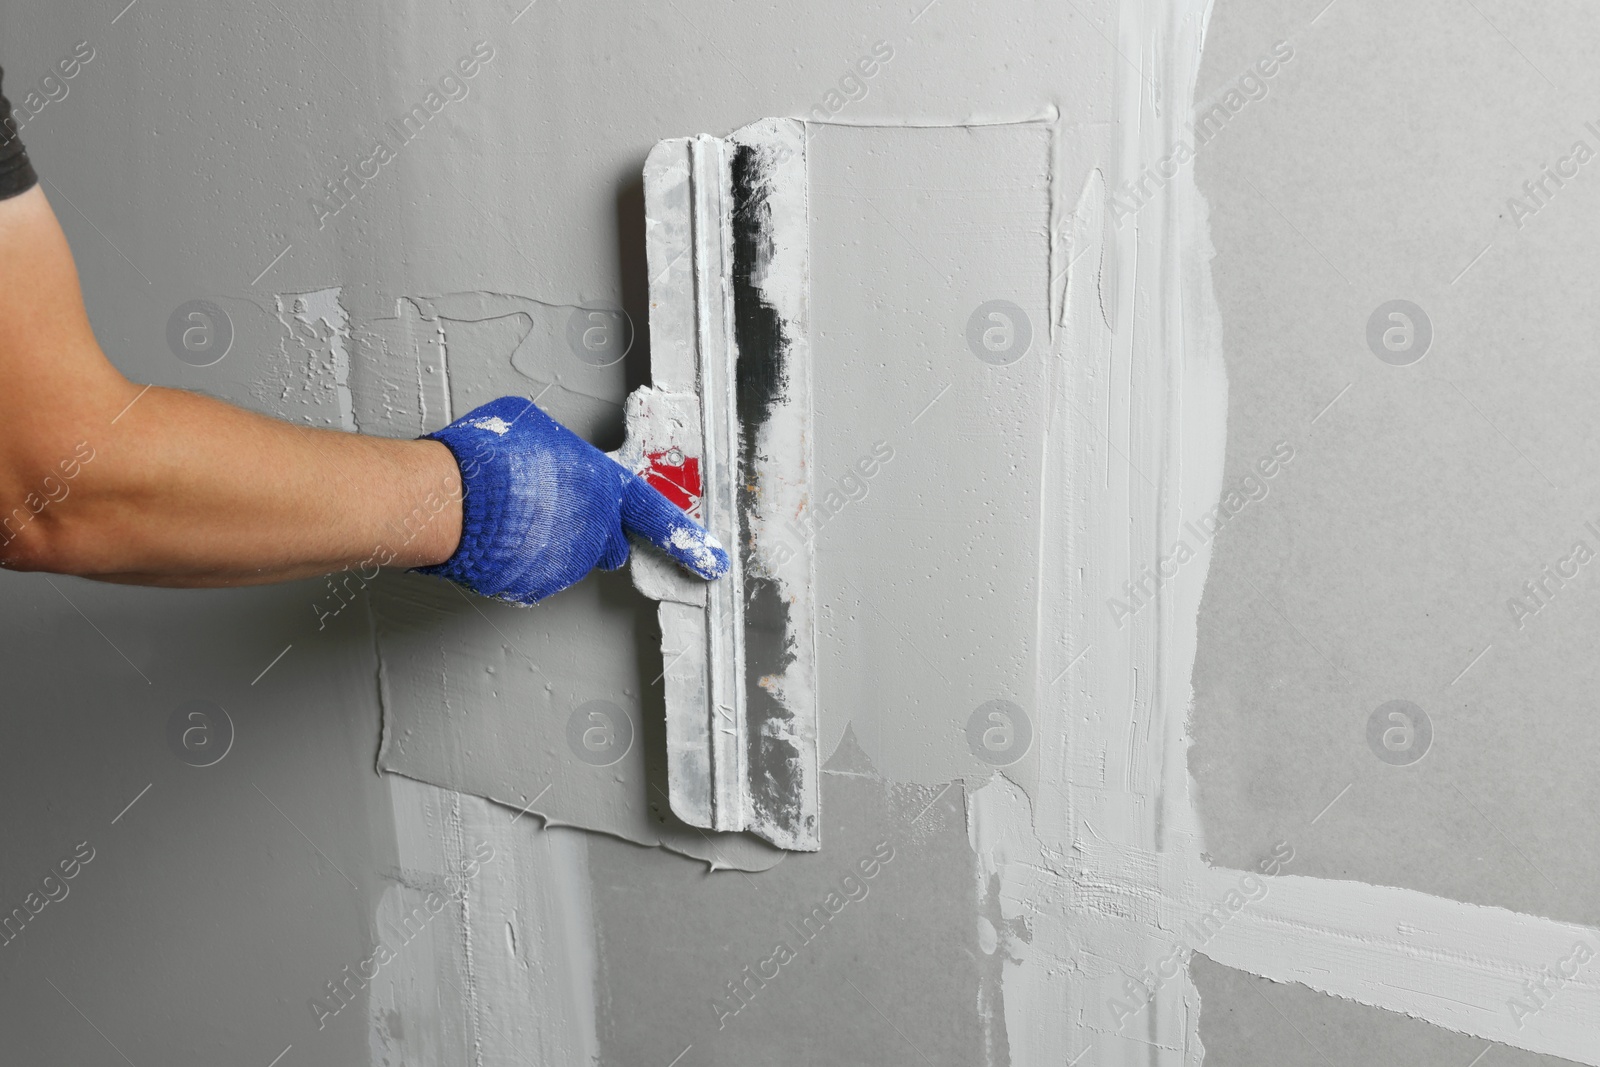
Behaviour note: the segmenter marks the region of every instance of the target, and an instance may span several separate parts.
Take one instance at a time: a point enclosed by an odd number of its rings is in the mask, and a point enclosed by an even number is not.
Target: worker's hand
[[[529,605],[576,583],[594,568],[617,569],[629,558],[629,533],[646,539],[703,579],[715,579],[727,573],[729,558],[717,539],[643,480],[568,430],[525,398],[503,397],[480,407],[428,437],[448,446],[460,466],[464,493],[461,543],[451,559],[419,570],[449,578],[481,594]]]

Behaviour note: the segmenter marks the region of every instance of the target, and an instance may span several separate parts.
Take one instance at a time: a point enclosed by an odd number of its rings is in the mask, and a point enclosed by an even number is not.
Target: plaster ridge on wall
[[[966,120],[912,119],[891,121],[879,120],[856,120],[832,118],[819,119],[793,116],[808,125],[879,129],[933,129],[966,128],[1035,124],[1056,124],[1060,117],[1060,109],[1052,102],[1031,114],[1020,116],[1002,116],[971,118]]]
[[[520,806],[492,797],[487,797],[474,793],[465,793],[511,816],[523,815],[537,820],[541,829],[573,830],[601,835],[636,846],[660,848],[699,863],[704,863],[708,874],[720,871],[737,871],[754,872],[768,868],[748,866],[732,862],[719,851],[714,840],[708,835],[701,834],[706,843],[705,852],[696,852],[664,840],[646,843],[607,829],[561,819],[541,811],[532,805]],[[381,766],[377,769],[383,774],[404,778],[409,781],[430,786],[434,784],[389,767]],[[782,860],[780,855],[768,867]]]
[[[1580,942],[1600,956],[1600,932],[1586,926],[1436,896],[1408,889],[1286,874],[1266,880],[1270,890],[1259,902],[1239,912],[1204,948],[1204,954],[1219,963],[1276,981],[1294,981],[1319,991],[1493,1041],[1586,1064],[1600,1064],[1594,1034],[1600,1027],[1600,966],[1584,961],[1569,977],[1560,965]],[[1205,868],[1200,899],[1217,899],[1223,885],[1240,874],[1223,868]],[[1432,991],[1449,989],[1448,997]]]
[[[475,1067],[482,1067],[484,1059],[483,1046],[483,1030],[479,1000],[478,978],[475,966],[473,939],[472,897],[470,892],[463,892],[459,899],[460,908],[458,930],[461,945],[463,985]],[[463,867],[470,851],[465,839],[462,812],[462,794],[453,792],[448,795],[449,805],[445,821],[446,852],[452,872]]]
[[[974,794],[970,826],[981,869],[996,874],[1004,903],[1030,919],[1031,954],[1005,968],[1005,1008],[1015,1064],[1068,1063],[1092,1052],[1097,1065],[1198,1065],[1198,997],[1162,924],[1168,895],[1190,900],[1201,848],[1183,753],[1203,566],[1163,592],[1163,606],[1118,630],[1103,614],[1104,592],[1158,551],[1164,530],[1179,527],[1186,510],[1209,506],[1221,493],[1226,397],[1215,308],[1205,271],[1204,209],[1191,178],[1169,185],[1164,205],[1138,225],[1117,228],[1088,196],[1108,196],[1109,174],[1137,171],[1170,140],[1180,116],[1160,97],[1192,98],[1208,6],[1203,0],[1150,0],[1120,5],[1115,46],[1105,58],[1117,95],[1118,124],[1074,139],[1094,152],[1075,204],[1053,207],[1053,219],[1085,217],[1085,244],[1070,250],[1099,269],[1065,271],[1050,387],[1043,533],[1053,549],[1040,577],[1040,782],[1036,807],[1027,813],[1009,783],[998,778]],[[1173,972],[1147,994],[1138,977],[1160,965]],[[1090,781],[1072,773],[1090,765],[1104,769]],[[1146,92],[1153,77],[1165,92]]]
[[[438,872],[436,877],[456,879],[462,908],[458,922],[430,926],[430,936],[404,948],[380,973],[372,993],[374,1067],[393,1064],[520,1063],[590,1064],[598,1060],[595,929],[587,905],[589,883],[585,834],[541,828],[531,820],[510,817],[491,801],[388,774],[402,869]]]

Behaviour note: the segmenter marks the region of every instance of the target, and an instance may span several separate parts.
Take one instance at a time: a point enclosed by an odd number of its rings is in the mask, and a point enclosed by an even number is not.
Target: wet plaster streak
[[[392,876],[374,923],[393,948],[371,981],[368,1005],[373,1064],[468,1064],[479,1067],[532,1063],[588,1064],[599,1057],[594,986],[597,965],[589,905],[587,843],[581,830],[539,827],[537,819],[512,813],[485,800],[392,775],[387,777],[396,818],[400,867]],[[430,922],[428,896],[432,891],[448,902]]]
[[[1038,626],[1039,782],[1026,792],[999,774],[973,793],[968,823],[986,905],[1032,932],[1025,946],[1004,965],[1003,1002],[1012,1062],[1017,1064],[1200,1065],[1204,1052],[1198,1036],[1199,996],[1187,972],[1192,952],[1273,980],[1288,981],[1525,1049],[1600,1065],[1600,990],[1587,967],[1562,979],[1577,945],[1600,946],[1600,934],[1586,928],[1403,890],[1296,876],[1281,856],[1264,858],[1259,871],[1207,867],[1185,759],[1198,610],[1210,550],[1160,589],[1154,608],[1115,628],[1102,607],[1124,576],[1152,565],[1185,521],[1217,503],[1221,491],[1227,405],[1221,327],[1211,286],[1207,208],[1185,166],[1136,218],[1113,219],[1105,191],[1151,166],[1187,135],[1209,3],[1149,0],[1116,8],[1118,122],[1067,143],[1108,162],[1075,188],[1054,188],[1055,213],[1087,236],[1057,293],[1062,327],[1048,387]],[[1539,1009],[1513,1012],[1514,997]]]

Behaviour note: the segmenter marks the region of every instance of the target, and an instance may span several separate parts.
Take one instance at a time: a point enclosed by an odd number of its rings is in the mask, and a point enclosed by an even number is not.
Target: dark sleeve
[[[37,184],[37,175],[18,136],[10,105],[0,87],[0,199],[8,198],[24,192]]]

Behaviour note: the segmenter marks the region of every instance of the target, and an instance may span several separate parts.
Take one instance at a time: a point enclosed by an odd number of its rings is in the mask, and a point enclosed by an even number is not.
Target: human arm
[[[467,458],[457,444],[482,435],[467,416],[432,440],[400,441],[300,427],[182,391],[135,384],[119,373],[100,349],[87,318],[71,251],[41,188],[0,201],[0,563],[17,570],[46,570],[126,583],[183,586],[221,586],[290,580],[357,566],[429,567],[480,592],[528,604],[575,582],[595,566],[618,567],[628,554],[627,532],[650,539],[703,577],[716,578],[728,565],[720,545],[655,491],[523,400],[506,398],[512,431]],[[463,498],[474,521],[463,538]]]
[[[0,433],[0,560],[13,569],[55,571],[112,581],[187,586],[254,584],[316,575],[369,559],[380,544],[396,548],[395,566],[441,563],[453,553],[460,534],[460,476],[448,450],[434,441],[397,441],[299,427],[184,391],[137,385],[121,375],[102,352],[90,327],[68,244],[41,187],[0,202]],[[406,522],[431,493],[442,493],[451,501],[420,528]]]

